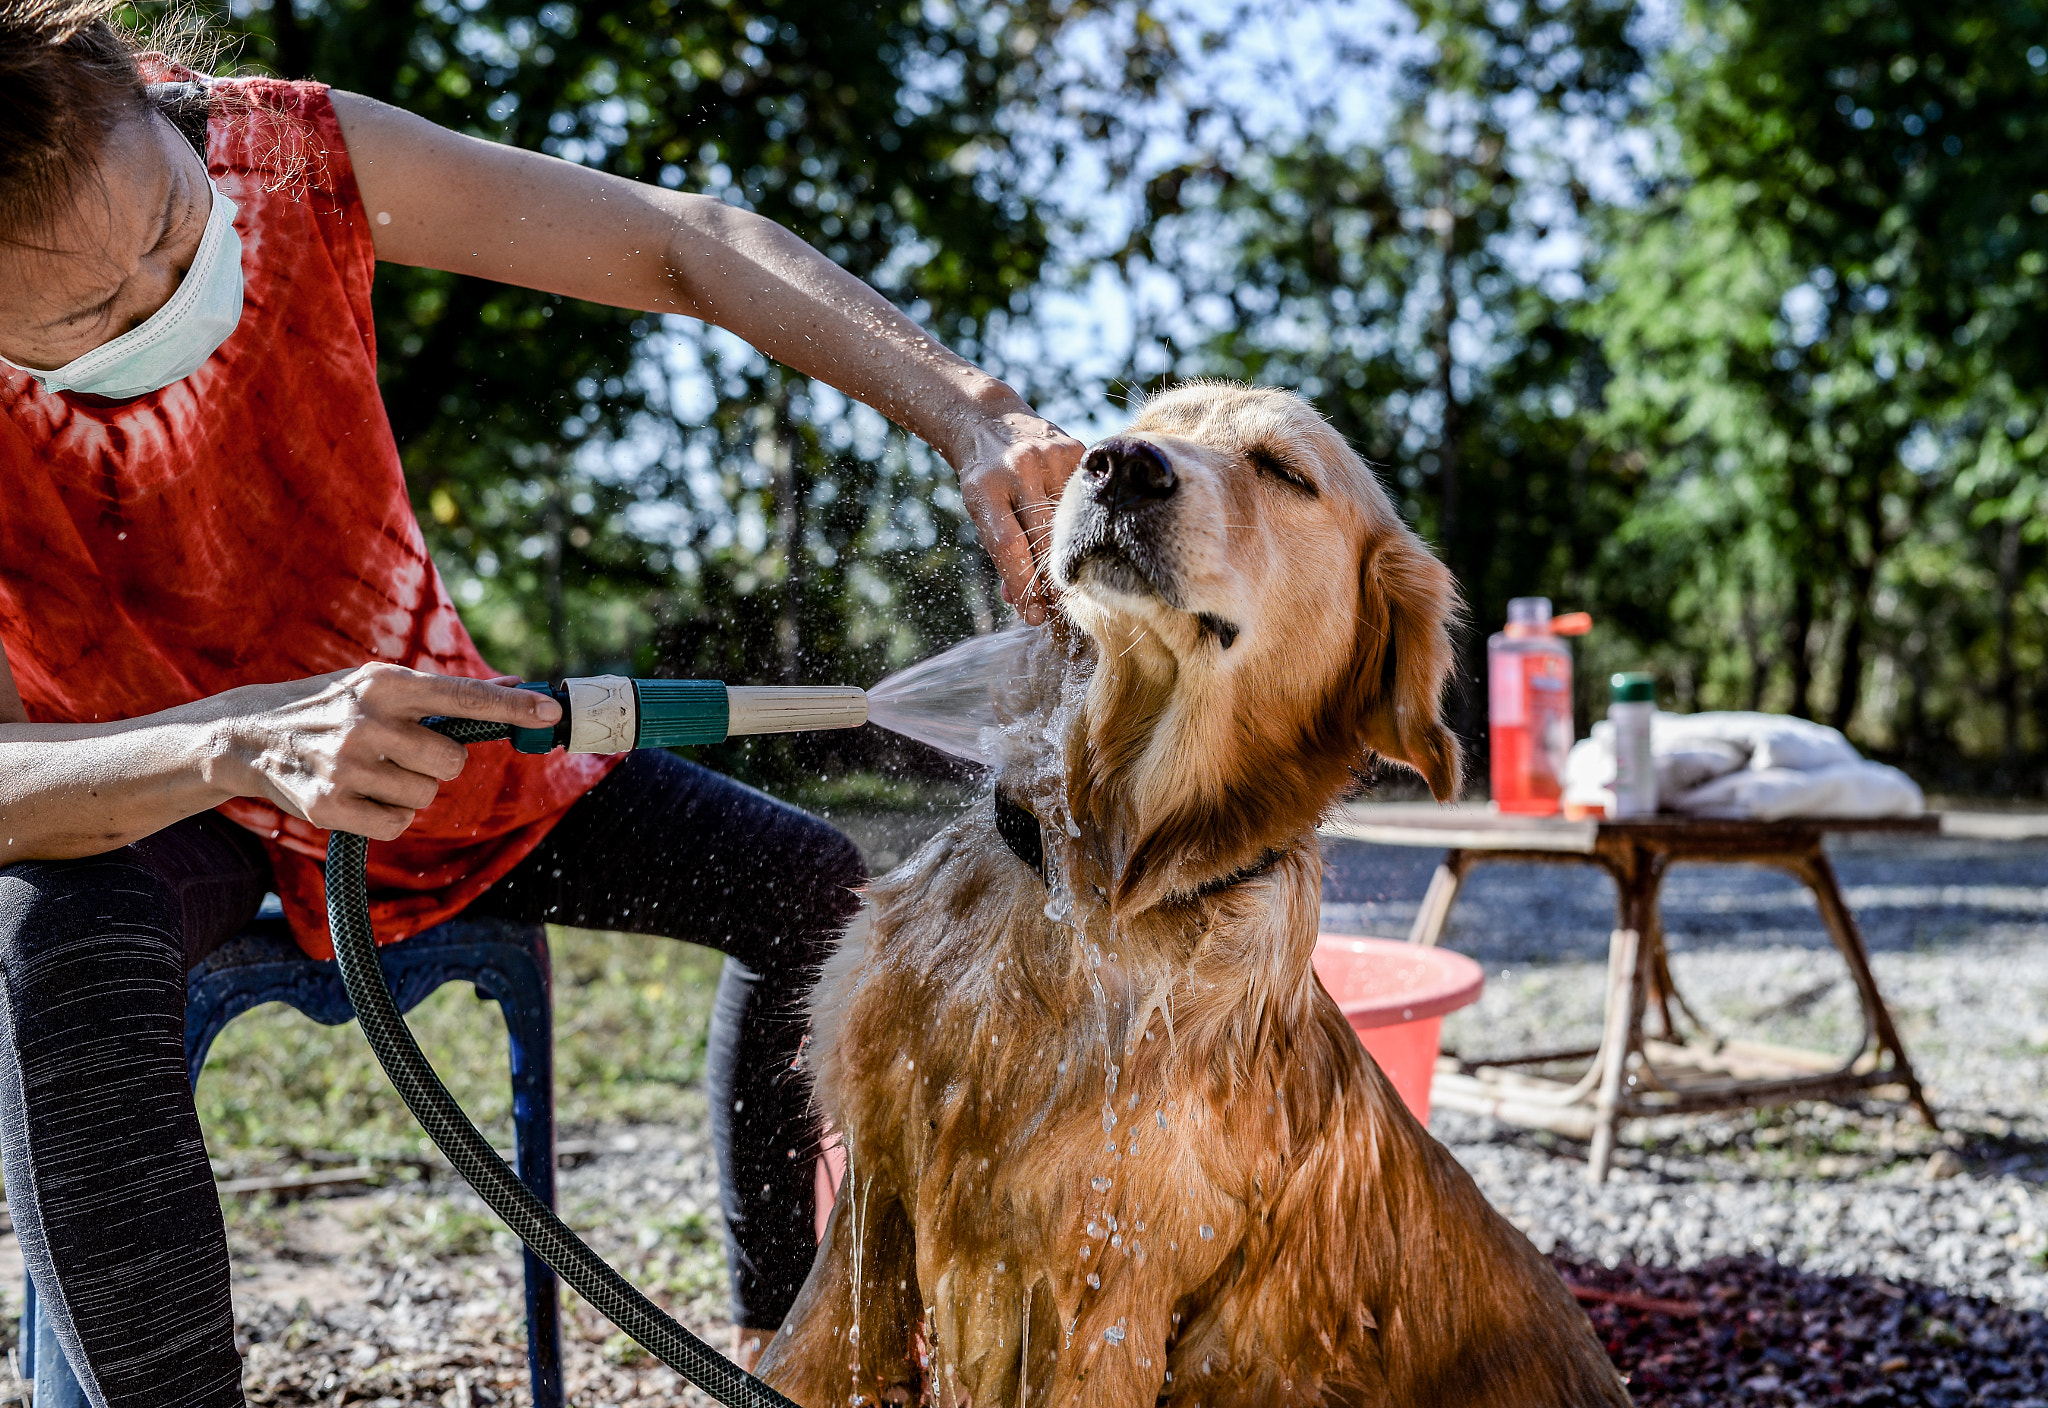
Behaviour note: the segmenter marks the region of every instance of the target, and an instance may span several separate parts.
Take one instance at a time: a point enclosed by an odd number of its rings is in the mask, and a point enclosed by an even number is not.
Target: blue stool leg
[[[521,991],[519,984],[501,1001],[510,1040],[516,1171],[522,1182],[549,1208],[555,1207],[555,1146],[552,1095],[552,1019],[544,974],[538,991]],[[564,1394],[561,1364],[560,1300],[555,1273],[529,1249],[524,1250],[529,1362],[535,1408],[563,1408]]]

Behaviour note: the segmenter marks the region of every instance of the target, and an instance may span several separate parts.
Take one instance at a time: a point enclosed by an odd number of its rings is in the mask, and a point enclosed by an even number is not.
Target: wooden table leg
[[[1604,1183],[1610,1168],[1622,1098],[1630,1057],[1640,1038],[1640,1016],[1643,985],[1640,964],[1640,935],[1636,929],[1619,927],[1611,935],[1603,1039],[1598,1059],[1601,1069],[1587,1177],[1595,1186]]]
[[[1436,869],[1411,928],[1409,942],[1434,947],[1440,940],[1451,910],[1461,889],[1468,862],[1465,852],[1451,849]]]
[[[1679,1040],[1670,1004],[1677,995],[1669,967],[1661,919],[1661,886],[1666,868],[1666,857],[1653,852],[1639,858],[1636,868],[1633,923],[1641,937],[1646,1006],[1653,1005],[1660,1021],[1662,1037],[1672,1041]]]
[[[1854,917],[1840,891],[1832,866],[1818,838],[1808,850],[1788,858],[1787,866],[1813,893],[1831,939],[1847,965],[1858,990],[1868,1028],[1879,1049],[1879,1060],[1888,1052],[1899,1083],[1907,1089],[1909,1100],[1931,1129],[1940,1127],[1897,1033],[1868,962],[1867,951]]]

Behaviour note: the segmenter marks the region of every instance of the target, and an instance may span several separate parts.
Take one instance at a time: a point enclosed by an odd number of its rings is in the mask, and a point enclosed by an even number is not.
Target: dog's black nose
[[[1165,456],[1151,444],[1135,438],[1113,437],[1092,448],[1083,459],[1081,470],[1106,488],[1117,503],[1166,498],[1177,489],[1177,478]]]

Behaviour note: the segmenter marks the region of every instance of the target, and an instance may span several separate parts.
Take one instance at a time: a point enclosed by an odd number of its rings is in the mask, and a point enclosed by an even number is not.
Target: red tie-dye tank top
[[[237,79],[216,84],[206,150],[211,176],[236,205],[247,294],[239,327],[200,370],[160,392],[108,405],[45,392],[26,374],[0,364],[0,636],[32,722],[87,722],[137,717],[247,684],[295,680],[379,660],[449,675],[491,677],[428,556],[378,389],[371,298],[374,250],[345,146],[324,85]],[[524,756],[499,743],[472,747],[466,769],[398,840],[369,847],[369,877],[377,936],[389,943],[453,916],[535,847],[567,808],[618,760],[578,755]],[[289,922],[308,953],[330,956],[321,865],[326,834],[246,798],[219,809],[265,839]]]

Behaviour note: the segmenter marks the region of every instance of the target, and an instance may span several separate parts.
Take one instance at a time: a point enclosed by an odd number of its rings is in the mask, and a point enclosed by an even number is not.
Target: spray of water
[[[1000,761],[999,736],[1003,727],[1016,719],[1018,710],[1004,706],[1021,694],[1028,683],[1028,651],[1042,633],[1038,628],[1019,627],[993,634],[974,637],[883,679],[868,691],[869,722],[969,761],[992,767]]]
[[[1146,1211],[1117,1190],[1125,1160],[1140,1157],[1141,1109],[1152,1098],[1137,1087],[1155,1073],[1134,1058],[1157,1010],[1169,1043],[1173,1041],[1172,993],[1177,973],[1120,962],[1128,937],[1108,910],[1099,876],[1103,859],[1091,859],[1070,807],[1063,747],[1085,705],[1093,660],[1078,636],[1062,645],[1043,629],[1021,628],[971,639],[882,680],[868,692],[869,721],[960,758],[1001,771],[1004,788],[1040,820],[1044,842],[1045,915],[1056,927],[1052,948],[1039,956],[1052,968],[1063,940],[1083,984],[1050,1086],[1042,1097],[1048,1110],[1082,1096],[1081,1085],[1100,1075],[1102,1145],[1088,1167],[1087,1232],[1105,1254],[1120,1247],[1142,1263]],[[947,1398],[959,1397],[956,1366],[935,1343],[932,1374]],[[1143,1131],[1171,1146],[1175,1139],[1164,1105],[1153,1102],[1157,1133]],[[937,1302],[960,1305],[954,1267],[940,1277]],[[1130,1321],[1122,1315],[1099,1331],[1109,1346],[1124,1344]],[[1071,1351],[1083,1312],[1078,1303],[1059,1313]],[[1088,1267],[1087,1285],[1099,1294],[1104,1284],[1102,1274]],[[1214,1239],[1216,1226],[1202,1223],[1200,1237]],[[1022,1298],[1027,1324],[1034,1290]]]

